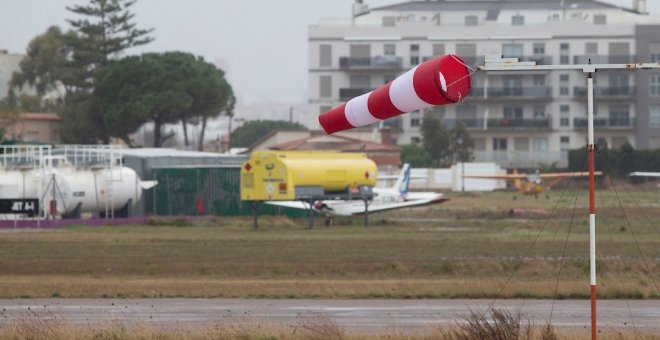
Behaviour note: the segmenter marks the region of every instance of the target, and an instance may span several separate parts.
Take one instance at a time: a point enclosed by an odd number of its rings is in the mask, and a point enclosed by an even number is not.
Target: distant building
[[[631,0],[632,8],[620,7],[594,0],[457,0],[409,1],[371,9],[359,0],[353,6],[353,18],[323,19],[308,29],[310,110],[322,113],[351,98],[379,87],[428,58],[449,53],[458,54],[472,67],[483,63],[483,55],[493,53],[546,64],[603,63],[660,62],[660,17],[647,14],[644,0]],[[536,71],[522,73],[488,72],[488,94],[484,93],[485,73],[474,73],[471,94],[464,102],[411,113],[386,121],[393,129],[393,139],[398,145],[421,142],[420,128],[425,114],[437,115],[450,127],[461,121],[466,124],[475,143],[476,161],[497,163],[506,168],[531,168],[556,162],[562,167],[567,165],[567,151],[584,146],[586,139],[586,81],[583,73]],[[598,145],[616,148],[627,142],[640,149],[660,147],[660,71],[615,71],[596,74],[596,136]]]
[[[61,117],[55,113],[23,113],[16,120],[10,121],[4,121],[0,123],[5,129],[5,139],[9,140],[25,142],[32,142],[54,144],[60,143]]]
[[[18,54],[11,54],[6,50],[0,48],[0,100],[4,99],[7,95],[9,88],[9,82],[10,82],[14,72],[20,71],[20,63],[24,57],[24,55]]]
[[[351,134],[343,134],[327,135],[323,132],[318,130],[310,131],[277,130],[270,133],[252,145],[245,153],[250,153],[254,151],[269,150],[280,150],[284,151],[299,150],[333,150],[345,152],[363,152],[376,163],[380,170],[389,170],[394,168],[398,168],[401,164],[401,147],[386,143],[349,137]],[[388,138],[386,132],[382,134],[383,138]]]

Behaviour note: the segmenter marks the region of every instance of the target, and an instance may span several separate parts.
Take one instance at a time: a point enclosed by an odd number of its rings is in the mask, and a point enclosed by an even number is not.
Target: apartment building
[[[357,0],[353,5],[353,16],[349,18],[327,19],[309,27],[309,99],[312,110],[322,113],[353,97],[381,86],[421,62],[438,55],[453,53],[460,56],[472,67],[483,63],[483,55],[493,53],[544,64],[605,63],[660,62],[660,17],[646,13],[646,0],[631,0],[631,8],[625,8],[594,0],[455,0],[411,1],[370,9],[367,3]],[[567,165],[567,151],[584,146],[586,142],[586,75],[576,71],[536,71],[532,72],[473,72],[471,94],[458,105],[441,106],[388,120],[385,124],[393,128],[396,144],[420,143],[421,139],[420,127],[426,114],[438,115],[449,128],[461,120],[467,126],[476,143],[475,152],[476,161],[494,161],[506,168],[535,168],[541,163]],[[595,76],[596,143],[613,148],[629,143],[637,148],[660,148],[660,71],[599,71]]]

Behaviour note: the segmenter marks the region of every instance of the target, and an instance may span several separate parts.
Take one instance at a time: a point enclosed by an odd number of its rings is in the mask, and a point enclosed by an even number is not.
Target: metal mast
[[[660,63],[615,64],[606,64],[558,65],[538,65],[534,62],[521,62],[516,58],[504,58],[500,55],[486,55],[484,66],[479,66],[476,70],[485,71],[525,71],[544,70],[548,71],[561,70],[580,70],[587,75],[587,92],[588,138],[587,145],[589,176],[589,215],[590,237],[590,276],[591,298],[591,334],[593,340],[597,339],[596,294],[596,237],[595,206],[595,157],[594,128],[593,118],[594,114],[593,81],[592,73],[596,72],[599,69],[619,69],[623,70],[654,69],[660,69]],[[486,94],[488,90],[486,81],[484,90]]]

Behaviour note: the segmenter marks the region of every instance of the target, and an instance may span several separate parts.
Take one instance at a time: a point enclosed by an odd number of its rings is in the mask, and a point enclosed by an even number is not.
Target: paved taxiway
[[[17,320],[24,320],[36,317],[44,319],[55,318],[76,324],[92,324],[111,321],[143,323],[161,325],[185,325],[190,326],[223,322],[275,323],[285,325],[294,325],[321,317],[330,320],[347,329],[426,329],[435,325],[450,324],[460,319],[471,311],[482,311],[493,301],[456,299],[448,300],[320,300],[304,299],[221,299],[0,299],[0,325]],[[603,300],[598,303],[599,327],[632,328],[632,320],[637,328],[660,333],[660,300]],[[556,300],[552,320],[557,327],[588,327],[590,323],[590,305],[588,300]],[[494,305],[499,308],[505,308],[513,312],[522,307],[523,318],[537,325],[544,325],[549,318],[553,300],[498,300]]]

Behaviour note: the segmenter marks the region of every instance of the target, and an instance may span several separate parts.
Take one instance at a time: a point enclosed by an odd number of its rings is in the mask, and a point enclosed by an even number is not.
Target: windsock
[[[425,62],[412,69],[383,86],[371,92],[351,99],[346,103],[319,116],[319,121],[326,133],[330,134],[335,132],[363,126],[399,115],[435,105],[443,105],[457,102],[468,95],[471,83],[469,70],[462,59],[455,55],[444,55]]]

